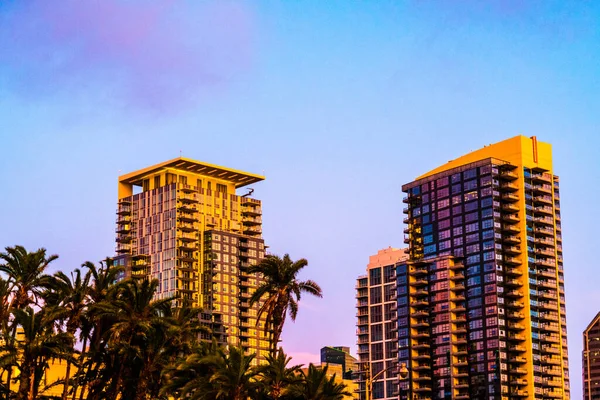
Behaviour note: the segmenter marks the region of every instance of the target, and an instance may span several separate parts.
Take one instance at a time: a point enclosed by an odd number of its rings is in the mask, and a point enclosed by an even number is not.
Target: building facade
[[[584,400],[600,399],[600,313],[598,313],[586,328],[583,334],[583,355],[583,388]]]
[[[337,346],[333,347],[327,346],[320,349],[320,358],[321,364],[332,364],[341,365],[343,373],[344,379],[352,379],[353,375],[358,371],[357,366],[357,359],[350,354],[350,348],[346,346]]]
[[[406,218],[405,241],[409,245],[410,262],[398,269],[398,324],[400,361],[407,363],[410,374],[406,389],[417,399],[472,398],[492,400],[570,398],[559,189],[559,178],[553,174],[551,146],[536,139],[520,136],[482,148],[452,161],[403,186]]]
[[[390,247],[379,251],[376,255],[371,256],[367,268],[367,274],[358,278],[356,288],[357,310],[358,366],[359,373],[357,374],[359,395],[359,399],[397,399],[398,393],[398,385],[396,368],[398,356],[396,282],[396,270],[399,263],[406,261],[408,257],[405,250]],[[369,398],[366,393],[368,380],[373,380]],[[377,377],[384,369],[388,370]]]
[[[156,298],[175,297],[178,305],[186,301],[202,308],[210,317],[215,328],[224,327],[223,340],[232,345],[240,345],[250,352],[256,353],[259,361],[269,349],[268,336],[263,331],[264,321],[256,321],[259,304],[249,305],[249,299],[261,280],[260,275],[247,273],[248,267],[258,263],[265,255],[265,246],[262,237],[262,209],[260,200],[236,194],[236,190],[263,180],[262,176],[251,174],[180,157],[119,177],[116,238],[117,262],[125,266],[124,276],[136,279],[157,279],[159,283]]]

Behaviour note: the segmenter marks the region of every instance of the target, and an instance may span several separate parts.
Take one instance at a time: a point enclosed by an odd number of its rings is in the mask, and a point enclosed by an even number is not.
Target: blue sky
[[[286,349],[301,361],[314,360],[323,345],[355,345],[354,282],[379,248],[402,245],[401,185],[432,168],[469,151],[522,133],[553,144],[556,173],[561,177],[564,248],[572,393],[580,397],[581,331],[600,308],[600,284],[596,263],[598,212],[600,163],[596,154],[600,141],[600,5],[596,2],[534,1],[403,1],[171,2],[100,1],[79,2],[67,0],[61,3],[0,1],[0,132],[3,154],[0,158],[0,246],[22,244],[32,249],[42,246],[61,256],[55,267],[64,270],[113,254],[117,175],[180,155],[263,174],[268,180],[255,186],[255,195],[264,201],[264,233],[272,251],[310,260],[305,276],[323,285],[325,300],[305,299],[296,324],[288,323],[284,335]]]

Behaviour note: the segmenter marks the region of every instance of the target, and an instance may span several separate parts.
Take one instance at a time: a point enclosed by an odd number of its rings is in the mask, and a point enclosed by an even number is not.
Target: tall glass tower
[[[423,175],[403,186],[406,218],[405,241],[409,245],[410,262],[398,274],[398,302],[399,356],[411,371],[407,388],[416,399],[473,398],[494,400],[527,398],[531,399],[570,398],[559,189],[559,179],[553,172],[551,146],[536,139],[519,136],[483,148],[460,157]]]

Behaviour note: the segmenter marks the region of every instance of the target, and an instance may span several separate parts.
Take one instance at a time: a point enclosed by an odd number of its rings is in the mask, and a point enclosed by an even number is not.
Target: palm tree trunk
[[[79,364],[81,366],[83,366],[85,362],[85,358],[87,351],[86,352],[87,340],[87,335],[84,335],[84,337],[81,354],[80,353]],[[72,400],[76,400],[78,384],[77,380],[74,384],[73,391]],[[78,370],[78,375],[82,376],[81,374],[82,370]],[[82,387],[82,391],[86,388],[84,387],[86,386]]]
[[[69,387],[69,378],[70,376],[71,360],[67,361],[66,372],[65,377],[65,381],[63,384],[63,389],[62,400],[67,400],[68,391]]]

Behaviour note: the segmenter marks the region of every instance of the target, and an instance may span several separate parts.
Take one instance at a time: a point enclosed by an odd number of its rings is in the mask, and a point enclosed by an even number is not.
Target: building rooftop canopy
[[[136,171],[123,175],[119,177],[119,182],[134,185],[141,185],[141,181],[147,176],[162,170],[170,170],[181,171],[206,176],[225,181],[232,182],[238,188],[264,180],[264,176],[236,170],[183,157],[179,157],[174,159],[167,161]]]

